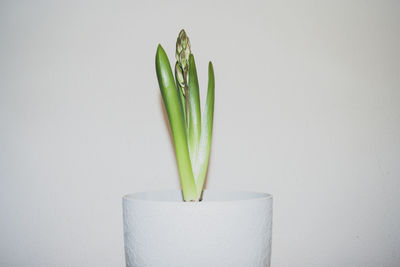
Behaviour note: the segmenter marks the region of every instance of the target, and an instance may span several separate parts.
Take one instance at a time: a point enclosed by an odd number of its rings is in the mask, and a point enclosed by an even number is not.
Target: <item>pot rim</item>
[[[123,196],[123,201],[143,202],[156,203],[171,203],[185,205],[201,205],[207,203],[230,203],[248,201],[265,201],[272,200],[272,195],[268,193],[259,192],[243,190],[237,191],[229,191],[213,190],[205,189],[203,193],[202,201],[196,202],[184,202],[182,198],[182,194],[181,190],[168,190],[146,191],[138,192],[127,194]]]

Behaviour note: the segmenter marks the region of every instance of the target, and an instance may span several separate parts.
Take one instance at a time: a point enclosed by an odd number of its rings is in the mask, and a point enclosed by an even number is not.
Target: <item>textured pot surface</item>
[[[169,191],[138,193],[124,196],[123,201],[124,231],[126,266],[131,267],[216,267],[265,267],[270,265],[272,219],[272,198],[270,194],[250,192],[221,192],[205,190],[202,202],[182,202],[181,191]]]

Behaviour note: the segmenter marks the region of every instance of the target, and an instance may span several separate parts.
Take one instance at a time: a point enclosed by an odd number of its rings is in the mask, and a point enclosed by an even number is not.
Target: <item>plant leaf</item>
[[[157,49],[156,58],[156,71],[160,89],[168,117],[173,137],[176,156],[180,175],[180,179],[184,201],[194,201],[198,200],[198,195],[192,169],[187,142],[186,131],[183,112],[181,108],[180,100],[168,58],[163,48],[159,45]]]
[[[208,88],[206,101],[205,108],[202,120],[201,135],[200,141],[197,161],[194,170],[195,177],[198,193],[200,197],[203,189],[208,167],[209,160],[211,147],[212,135],[213,124],[214,110],[215,88],[215,82],[213,66],[211,62],[209,62],[208,71]]]
[[[194,166],[196,161],[197,156],[199,147],[201,131],[201,113],[200,106],[199,87],[196,67],[194,57],[191,53],[189,57],[188,82],[188,140],[190,157],[191,157],[192,166]]]

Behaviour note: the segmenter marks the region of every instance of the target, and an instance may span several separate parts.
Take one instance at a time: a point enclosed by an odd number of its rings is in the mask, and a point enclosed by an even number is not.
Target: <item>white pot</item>
[[[264,193],[244,192],[218,192],[205,190],[202,202],[182,202],[181,191],[168,191],[139,193],[123,196],[124,233],[126,266],[131,267],[270,267],[272,218],[272,196]]]

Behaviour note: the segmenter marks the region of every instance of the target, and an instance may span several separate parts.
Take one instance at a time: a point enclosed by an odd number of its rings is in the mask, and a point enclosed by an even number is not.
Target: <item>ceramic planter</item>
[[[250,192],[219,192],[205,190],[202,202],[182,202],[181,191],[168,191],[139,193],[123,196],[124,233],[126,266],[131,267],[270,267],[272,218],[272,198],[269,194]]]

